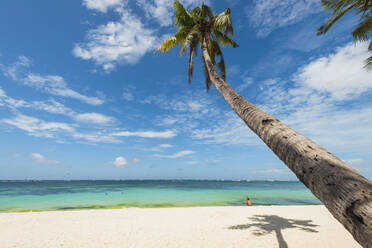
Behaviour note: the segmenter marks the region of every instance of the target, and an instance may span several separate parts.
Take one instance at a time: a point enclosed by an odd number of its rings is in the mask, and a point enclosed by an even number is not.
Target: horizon
[[[191,86],[187,82],[187,56],[178,57],[179,49],[173,49],[166,56],[153,54],[159,44],[174,33],[172,1],[126,0],[103,1],[89,0],[54,2],[43,0],[35,2],[21,0],[5,2],[0,10],[0,32],[6,34],[0,44],[0,180],[92,180],[199,180],[217,180],[221,177],[225,180],[274,181],[299,181],[294,175],[237,116],[213,87],[206,93],[199,51]],[[268,1],[209,0],[215,15],[230,7],[235,34],[234,39],[241,48],[223,48],[227,72],[227,83],[243,97],[334,154],[368,179],[372,179],[372,75],[363,69],[363,61],[368,55],[367,42],[354,44],[351,32],[358,16],[350,14],[340,19],[325,36],[316,36],[316,31],[330,14],[322,10],[320,1],[284,1],[267,5]],[[199,4],[199,0],[180,0],[189,10]]]

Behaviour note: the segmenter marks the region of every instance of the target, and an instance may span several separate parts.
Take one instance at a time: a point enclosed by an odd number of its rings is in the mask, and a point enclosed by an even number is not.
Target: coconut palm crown
[[[213,15],[211,8],[203,3],[200,7],[196,7],[189,13],[178,0],[174,0],[175,20],[174,26],[178,28],[178,30],[176,34],[165,41],[158,47],[157,52],[166,53],[172,48],[176,46],[181,46],[180,55],[186,52],[187,48],[189,51],[188,82],[191,83],[191,78],[193,73],[194,61],[194,56],[197,54],[198,46],[203,47],[204,40],[207,47],[209,55],[213,63],[219,71],[220,77],[224,80],[226,80],[226,71],[224,59],[220,45],[225,46],[239,47],[237,43],[232,38],[234,33],[231,20],[230,12],[229,8],[217,15]],[[210,76],[203,57],[204,70],[206,81],[206,87],[208,91],[211,84]],[[216,62],[216,58],[220,58],[217,64]]]
[[[372,39],[372,0],[322,0],[322,5],[324,9],[333,12],[332,14],[326,21],[318,30],[317,35],[323,35],[345,14],[351,11],[356,11],[360,16],[359,22],[355,28],[352,33],[355,42],[358,41],[368,41]],[[368,70],[372,70],[372,54],[366,61],[365,68]],[[370,41],[368,49],[369,52],[372,53],[372,41]]]

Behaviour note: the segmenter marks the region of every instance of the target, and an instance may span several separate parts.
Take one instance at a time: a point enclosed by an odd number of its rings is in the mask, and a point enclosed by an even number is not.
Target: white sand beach
[[[128,208],[117,210],[93,210],[19,213],[0,213],[0,248],[53,248],[60,247],[83,248],[126,248],[143,247],[176,248],[219,247],[223,248],[236,247],[250,247],[285,248],[289,247],[314,248],[346,248],[361,247],[343,227],[331,215],[324,206],[258,206],[254,207],[201,207],[179,208],[150,208],[146,209]]]

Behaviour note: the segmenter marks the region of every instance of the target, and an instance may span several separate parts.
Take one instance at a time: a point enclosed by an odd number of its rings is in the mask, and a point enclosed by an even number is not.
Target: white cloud
[[[275,29],[297,23],[303,20],[310,15],[314,13],[322,12],[321,3],[319,0],[254,0],[252,5],[247,6],[246,13],[252,26],[256,28],[258,37],[264,37],[270,34]]]
[[[361,52],[357,46],[353,52],[349,44],[344,47],[337,49],[336,53],[316,60],[301,68],[295,78],[296,82],[281,82],[277,79],[261,84],[261,93],[258,97],[262,102],[261,109],[273,114],[285,123],[329,150],[333,152],[352,152],[369,151],[368,147],[372,147],[372,107],[371,102],[367,100],[372,92],[372,83],[370,75],[365,72],[362,67],[363,56],[359,56]],[[363,94],[367,97],[357,98]]]
[[[191,137],[199,142],[209,144],[221,144],[234,145],[239,144],[254,145],[259,144],[258,139],[255,135],[237,115],[233,112],[229,112],[218,118],[209,120],[207,128],[196,128],[191,131]]]
[[[174,146],[170,144],[162,144],[158,147],[163,148],[173,148]]]
[[[83,0],[83,4],[86,8],[100,11],[104,13],[106,13],[108,9],[114,8],[117,7],[123,7],[124,3],[124,1],[122,0]]]
[[[313,61],[299,70],[298,75],[296,75],[294,79],[296,82],[312,89],[331,94],[332,97],[338,100],[344,100],[357,97],[362,93],[365,92],[372,87],[372,80],[371,73],[367,72],[363,67],[364,60],[369,56],[367,49],[368,43],[359,43],[357,46],[351,43],[343,47],[338,48],[334,54],[319,58]]]
[[[74,139],[84,141],[91,143],[120,143],[121,141],[112,136],[100,131],[94,131],[89,133],[85,133],[79,132],[76,128],[79,126],[66,123],[56,122],[48,122],[34,117],[28,116],[22,114],[18,114],[18,115],[10,119],[5,119],[1,120],[1,122],[18,128],[24,131],[29,135],[39,137],[48,138],[52,138],[59,142],[63,142],[65,137],[73,138]]]
[[[85,123],[102,124],[108,124],[113,122],[115,120],[111,117],[109,117],[105,115],[97,113],[85,113],[81,114],[78,114],[74,116],[74,119],[77,121]]]
[[[242,78],[243,82],[242,84],[241,84],[236,88],[237,92],[241,92],[248,88],[253,82],[253,79],[250,77],[244,77]]]
[[[120,21],[116,22],[110,22],[104,25],[100,25],[95,29],[89,30],[87,37],[87,42],[76,44],[73,50],[74,55],[85,60],[93,60],[107,72],[109,72],[115,68],[116,64],[121,63],[136,64],[147,52],[155,50],[159,42],[152,29],[146,29],[138,17],[132,14],[127,10],[122,9],[117,11],[120,13],[121,17]]]
[[[31,64],[31,60],[28,58],[24,56],[18,56],[18,61],[10,65],[6,65],[0,64],[0,68],[7,77],[9,77],[14,80],[18,80],[19,79],[19,75],[24,72],[25,68],[29,67]]]
[[[7,96],[4,91],[0,87],[0,106],[5,106],[11,109],[25,108],[29,108],[37,110],[42,110],[51,113],[56,114],[60,114],[68,116],[78,122],[84,123],[101,124],[109,124],[114,122],[115,118],[107,116],[102,114],[96,113],[77,113],[71,109],[58,102],[53,99],[49,99],[48,101],[35,101],[29,102],[22,100],[18,100]]]
[[[19,56],[17,61],[13,64],[7,65],[0,64],[0,68],[3,72],[5,76],[9,77],[14,80],[21,81],[25,85],[33,87],[48,93],[52,95],[64,97],[68,97],[76,99],[84,102],[91,105],[100,105],[104,103],[103,99],[96,97],[92,97],[81,94],[69,88],[63,77],[56,75],[48,75],[44,76],[33,73],[28,72],[27,68],[31,66],[30,59],[24,56]]]
[[[173,8],[174,0],[151,0],[153,1],[145,0],[137,0],[137,3],[143,8],[146,13],[148,17],[156,19],[158,23],[162,26],[168,26],[172,25],[173,21],[173,16],[174,12]],[[200,0],[183,0],[179,1],[184,5],[185,8],[189,8],[196,5],[200,5],[201,4]],[[207,4],[208,1],[203,1]]]
[[[2,122],[9,124],[27,132],[31,135],[39,137],[49,137],[47,138],[55,137],[57,133],[62,131],[65,132],[70,132],[74,131],[74,127],[69,124],[65,123],[55,122],[46,122],[33,117],[28,116],[20,114],[15,117],[16,118],[10,119],[3,119]]]
[[[48,159],[44,156],[38,153],[32,153],[31,156],[32,158],[36,163],[50,165],[60,165],[61,163],[60,161],[54,160],[50,160]]]
[[[122,132],[113,133],[110,135],[114,136],[125,137],[133,137],[152,138],[160,138],[165,139],[172,138],[176,136],[176,133],[173,131],[156,132],[152,131],[133,132],[128,131],[124,131]]]
[[[163,158],[168,158],[173,159],[183,157],[187,155],[193,154],[195,152],[190,150],[184,150],[186,151],[181,151],[174,154],[169,155],[157,154],[153,155],[156,157]]]
[[[122,168],[128,166],[129,163],[128,162],[124,157],[117,157],[113,163],[116,167]]]
[[[132,101],[134,100],[134,96],[133,95],[129,90],[125,90],[122,95],[123,99],[127,101]]]
[[[50,94],[58,96],[67,97],[73,98],[84,102],[91,105],[99,105],[103,104],[103,100],[97,97],[92,97],[83,95],[69,88],[67,84],[63,78],[59,76],[53,75],[44,76],[33,74],[28,74],[26,78],[24,79],[24,83],[29,86],[45,91]]]
[[[83,133],[75,131],[76,132],[71,133],[71,137],[75,139],[80,140],[86,141],[89,143],[121,143],[121,141],[111,136],[104,133],[99,132]]]
[[[73,111],[69,108],[58,102],[53,99],[49,99],[48,101],[33,101],[29,106],[35,109],[43,110],[50,113],[58,114],[69,115],[73,113]]]

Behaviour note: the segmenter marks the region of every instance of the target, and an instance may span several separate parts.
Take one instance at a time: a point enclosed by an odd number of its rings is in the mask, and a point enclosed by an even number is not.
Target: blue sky
[[[187,85],[187,56],[179,57],[177,48],[165,56],[153,53],[160,42],[174,33],[172,0],[97,0],[39,1],[11,0],[3,1],[0,10],[0,162],[0,179],[265,179],[292,180],[296,178],[287,168],[244,124],[230,109],[214,88],[206,93],[200,59],[198,58],[192,84]],[[324,147],[348,163],[368,178],[372,178],[372,99],[372,75],[362,69],[363,60],[368,57],[366,42],[354,45],[350,33],[357,17],[349,15],[338,23],[326,36],[316,37],[316,30],[329,14],[322,11],[319,0],[284,1],[266,0],[209,0],[210,4],[216,13],[231,7],[236,40],[240,48],[224,48],[224,54],[228,72],[226,81],[244,97]],[[200,4],[200,0],[183,0],[183,4],[189,8]]]

